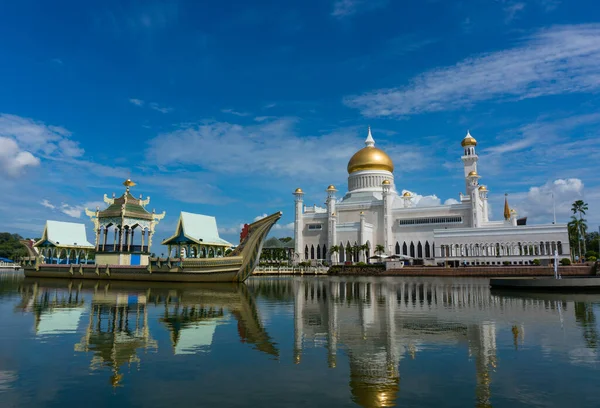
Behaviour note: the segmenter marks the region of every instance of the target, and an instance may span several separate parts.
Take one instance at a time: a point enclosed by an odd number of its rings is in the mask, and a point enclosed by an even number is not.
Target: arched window
[[[430,245],[428,241],[426,241],[425,248],[425,258],[431,258],[431,256]]]
[[[559,255],[562,255],[563,253],[562,242],[560,241],[558,241],[557,246],[557,251]]]
[[[421,243],[419,240],[417,247],[417,257],[421,259],[423,258],[423,248]]]
[[[410,256],[413,258],[415,258],[415,247],[413,242],[411,240],[410,249]]]
[[[309,252],[307,244],[305,247],[305,259],[309,259]]]
[[[398,256],[400,253],[400,246],[398,242],[397,243],[396,241],[395,252]]]
[[[323,245],[322,252],[322,259],[327,259],[327,249],[326,245]]]
[[[403,245],[402,254],[404,255],[408,255],[408,251],[406,242],[404,242]]]
[[[340,243],[339,248],[339,252],[338,254],[340,262],[345,262],[345,249],[343,243]]]
[[[317,259],[321,259],[321,249],[319,245],[317,245]]]
[[[357,262],[360,260],[359,254],[360,250],[360,248],[357,243],[358,242],[355,242],[353,247],[353,251],[354,261]]]
[[[310,259],[315,259],[315,252],[314,247],[315,246],[311,245],[310,255]]]

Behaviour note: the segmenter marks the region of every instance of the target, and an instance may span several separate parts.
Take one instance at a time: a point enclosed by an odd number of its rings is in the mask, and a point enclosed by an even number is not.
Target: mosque
[[[422,265],[522,265],[531,264],[534,259],[552,263],[556,252],[560,258],[569,257],[570,253],[567,224],[526,225],[526,219],[518,219],[516,211],[510,208],[505,196],[504,220],[493,221],[489,218],[488,188],[480,183],[480,176],[477,170],[478,156],[476,151],[477,141],[468,131],[461,143],[466,193],[460,193],[458,204],[420,206],[409,191],[397,189],[393,174],[394,164],[388,155],[376,146],[369,127],[364,147],[355,153],[348,163],[348,192],[340,199],[336,198],[337,189],[332,185],[327,186],[325,207],[304,205],[302,188],[295,189],[295,214],[294,233],[296,261],[366,262],[378,247],[386,255],[396,255]]]

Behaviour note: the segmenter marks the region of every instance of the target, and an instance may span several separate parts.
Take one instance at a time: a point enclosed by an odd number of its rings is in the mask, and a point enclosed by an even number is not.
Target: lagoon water
[[[487,279],[405,278],[332,278],[326,277],[252,278],[244,285],[187,285],[24,279],[20,273],[0,273],[0,407],[130,407],[258,407],[380,407],[391,406],[414,407],[600,407],[598,344],[600,325],[600,295],[516,294],[489,291]]]

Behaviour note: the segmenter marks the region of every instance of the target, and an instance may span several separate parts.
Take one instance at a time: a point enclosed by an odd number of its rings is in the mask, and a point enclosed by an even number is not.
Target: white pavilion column
[[[366,224],[364,212],[360,212],[359,234],[359,246],[363,246],[366,242],[365,231],[365,222]],[[364,259],[361,261],[366,262],[367,262],[366,256],[366,252],[361,250],[360,252],[359,250],[359,256],[361,252],[362,252]]]
[[[384,243],[385,253],[389,253],[391,249],[392,227],[392,211],[393,197],[391,193],[391,184],[389,180],[385,180],[382,184],[383,192],[384,228]]]
[[[295,254],[297,254],[299,260],[303,260],[304,255],[303,234],[303,198],[304,192],[299,188],[297,188],[294,193],[295,199],[295,213],[294,232]]]

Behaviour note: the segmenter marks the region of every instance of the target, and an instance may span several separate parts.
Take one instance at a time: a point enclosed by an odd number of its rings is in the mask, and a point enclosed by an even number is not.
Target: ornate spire
[[[509,220],[511,217],[511,213],[510,208],[508,204],[507,198],[507,194],[505,194],[504,212],[504,216],[505,220]]]
[[[126,186],[126,191],[129,192],[130,188],[136,185],[132,180],[128,178],[124,183],[123,181],[123,185]]]
[[[374,147],[375,143],[374,139],[373,139],[370,126],[368,128],[368,135],[365,141],[365,145],[368,147]]]

